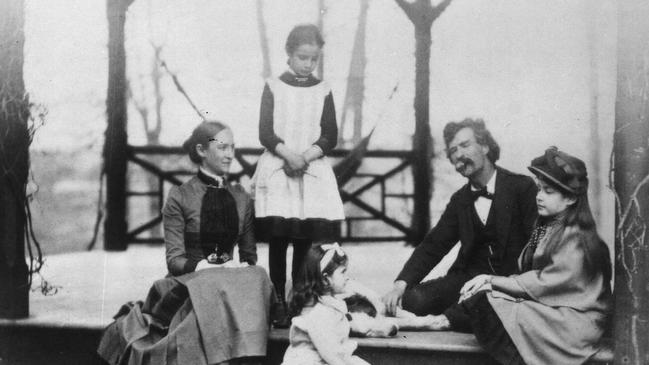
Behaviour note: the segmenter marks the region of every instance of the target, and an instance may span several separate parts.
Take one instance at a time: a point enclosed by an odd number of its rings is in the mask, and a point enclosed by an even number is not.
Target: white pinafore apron
[[[255,201],[255,213],[257,218],[277,216],[278,217],[303,219],[318,218],[333,220],[344,220],[343,207],[334,173],[326,157],[312,161],[303,177],[287,177],[282,168],[285,161],[266,149],[259,159],[253,181],[253,194]],[[331,90],[324,81],[309,87],[293,87],[275,78],[267,82],[274,96],[274,133],[283,140],[286,147],[297,153],[302,153],[319,139],[321,131],[320,122],[325,98]]]

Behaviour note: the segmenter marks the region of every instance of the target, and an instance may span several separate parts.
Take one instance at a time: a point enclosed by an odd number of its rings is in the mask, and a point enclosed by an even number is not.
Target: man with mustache
[[[398,306],[420,316],[446,314],[435,318],[442,321],[453,315],[462,315],[452,305],[458,301],[460,289],[465,282],[479,274],[509,275],[515,272],[519,254],[529,238],[537,215],[535,200],[537,186],[530,177],[513,173],[495,165],[500,155],[500,148],[487,129],[483,120],[466,119],[459,122],[449,122],[443,131],[447,156],[458,172],[468,179],[468,183],[453,194],[445,210],[436,225],[416,248],[395,280],[393,289],[383,297],[388,313],[395,313]],[[421,282],[459,240],[460,246],[457,258],[445,276]],[[445,328],[444,323],[433,323],[430,327]]]

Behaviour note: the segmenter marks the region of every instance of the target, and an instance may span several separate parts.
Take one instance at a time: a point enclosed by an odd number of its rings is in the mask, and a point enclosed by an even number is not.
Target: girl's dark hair
[[[302,24],[294,27],[290,32],[287,38],[285,46],[286,53],[290,56],[300,45],[307,44],[311,44],[316,45],[320,48],[322,48],[325,42],[324,41],[317,26],[310,24]]]
[[[324,269],[321,270],[320,262],[325,252],[320,246],[313,246],[307,253],[303,264],[299,271],[292,288],[290,302],[290,313],[291,317],[299,315],[305,306],[315,305],[319,297],[329,293],[330,289],[325,279],[325,274],[330,275],[340,266],[346,266],[348,262],[348,257],[334,252],[333,257]]]
[[[203,159],[197,152],[195,147],[199,144],[205,146],[210,142],[209,140],[224,129],[230,129],[227,125],[218,121],[205,121],[196,126],[191,135],[183,144],[183,149],[188,153],[190,160],[196,164],[201,164]]]
[[[488,129],[486,128],[484,120],[480,119],[473,119],[467,118],[459,122],[449,122],[445,127],[443,131],[443,135],[447,150],[447,157],[450,158],[450,154],[448,154],[448,147],[455,136],[461,129],[470,128],[474,133],[475,138],[478,144],[489,147],[489,152],[487,153],[487,157],[493,164],[500,158],[500,148]]]
[[[566,213],[562,218],[562,228],[556,231],[553,236],[548,239],[548,245],[541,258],[542,262],[550,263],[552,255],[557,252],[566,228],[575,226],[578,230],[566,239],[578,239],[579,244],[584,252],[584,264],[586,273],[591,278],[595,277],[597,273],[602,273],[605,281],[610,281],[612,277],[612,269],[609,250],[607,245],[600,237],[597,232],[596,224],[590,208],[588,197],[586,192],[578,195],[572,195],[562,190],[549,180],[539,176],[539,179],[556,188],[558,192],[562,194],[566,197],[576,199],[575,203],[567,207]]]

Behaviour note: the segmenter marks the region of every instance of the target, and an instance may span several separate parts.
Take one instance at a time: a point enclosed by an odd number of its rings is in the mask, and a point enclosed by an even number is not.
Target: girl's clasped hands
[[[308,169],[309,165],[306,159],[303,155],[291,152],[286,154],[284,161],[283,169],[286,175],[290,177],[299,177],[303,175]]]

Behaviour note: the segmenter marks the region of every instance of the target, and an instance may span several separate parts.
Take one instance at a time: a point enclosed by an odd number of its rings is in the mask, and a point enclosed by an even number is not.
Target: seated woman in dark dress
[[[198,173],[187,182],[171,189],[165,205],[162,211],[165,237],[167,267],[171,275],[176,276],[211,267],[215,264],[233,266],[231,261],[235,242],[239,244],[239,262],[253,265],[257,262],[256,246],[253,233],[253,201],[239,184],[228,184],[227,174],[234,157],[234,142],[232,131],[220,122],[204,122],[195,128],[191,136],[183,145],[191,160],[199,166]]]
[[[191,160],[198,165],[197,175],[181,185],[170,190],[163,212],[167,265],[170,275],[154,283],[144,303],[128,303],[122,307],[104,333],[98,351],[101,357],[111,364],[183,364],[260,363],[266,353],[272,286],[264,269],[257,266],[256,246],[253,235],[253,203],[241,186],[227,181],[227,174],[234,157],[234,144],[232,131],[221,122],[203,122],[195,128],[191,136],[183,145]],[[239,262],[233,259],[235,243],[239,246]]]

